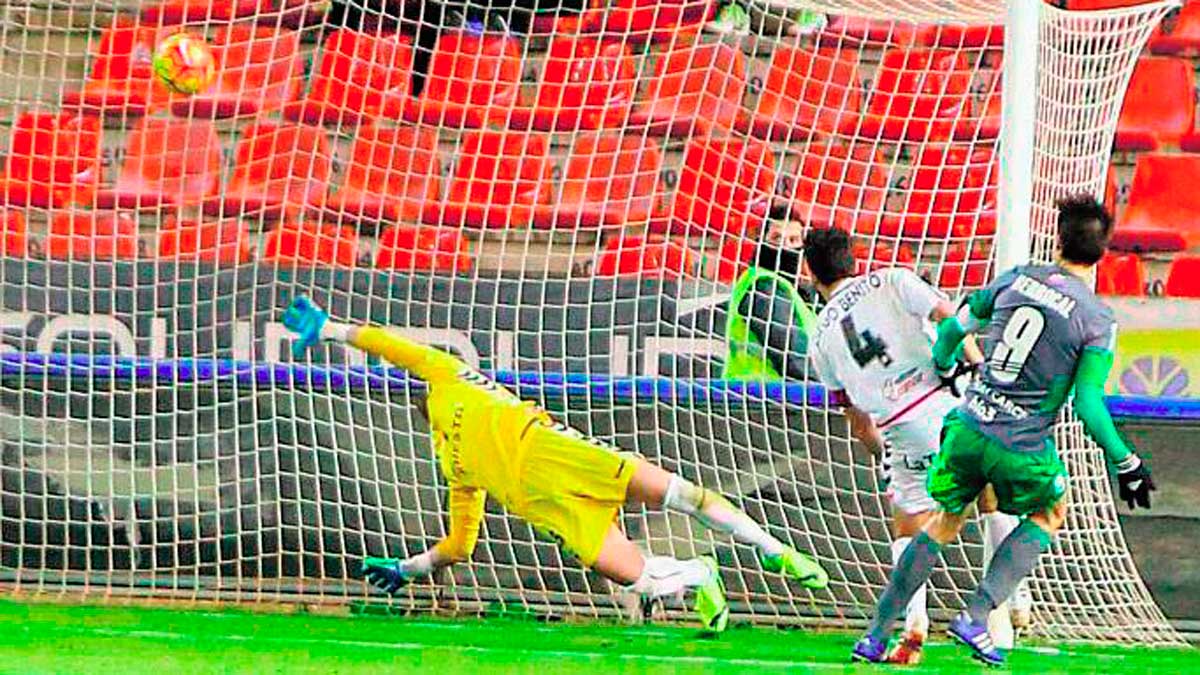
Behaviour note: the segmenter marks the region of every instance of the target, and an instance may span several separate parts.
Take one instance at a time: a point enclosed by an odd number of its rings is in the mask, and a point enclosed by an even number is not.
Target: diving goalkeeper
[[[431,549],[407,559],[366,558],[362,572],[376,587],[393,594],[410,581],[469,558],[474,550],[488,494],[586,565],[645,600],[678,594],[696,588],[695,608],[706,630],[723,631],[729,614],[723,584],[713,558],[682,560],[664,556],[645,557],[615,524],[619,508],[628,501],[685,514],[756,549],[764,570],[786,574],[812,590],[826,587],[829,577],[813,559],[783,544],[720,495],[670,473],[636,455],[617,450],[553,420],[546,411],[508,391],[448,353],[409,340],[384,328],[337,323],[306,297],[296,298],[283,317],[284,326],[297,334],[292,353],[299,355],[323,338],[345,343],[384,359],[428,382],[427,414],[437,458],[450,489],[448,534]]]

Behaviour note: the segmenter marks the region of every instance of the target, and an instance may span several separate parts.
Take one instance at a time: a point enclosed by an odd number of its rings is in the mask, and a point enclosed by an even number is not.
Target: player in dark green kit
[[[1089,278],[1106,249],[1112,226],[1110,215],[1090,196],[1068,198],[1059,203],[1058,232],[1060,258],[1057,264],[1019,266],[998,277],[991,285],[969,296],[956,316],[941,321],[933,351],[935,366],[942,372],[953,366],[953,352],[968,333],[980,333],[986,358],[979,378],[968,390],[963,405],[947,415],[942,432],[942,446],[929,472],[928,488],[939,508],[900,558],[865,636],[854,646],[854,660],[882,662],[892,627],[915,591],[928,580],[943,546],[954,540],[966,520],[966,508],[989,483],[993,484],[1001,511],[1022,517],[1021,523],[1000,546],[987,573],[962,613],[950,623],[950,636],[970,647],[975,657],[991,665],[1002,664],[1006,655],[994,645],[987,630],[986,617],[1031,571],[1066,517],[1067,474],[1054,445],[1052,428],[1059,411],[1074,387],[1074,408],[1086,430],[1117,468],[1121,500],[1148,509],[1154,485],[1147,466],[1120,437],[1103,403],[1103,388],[1113,361],[1116,327],[1112,312],[1094,295]]]

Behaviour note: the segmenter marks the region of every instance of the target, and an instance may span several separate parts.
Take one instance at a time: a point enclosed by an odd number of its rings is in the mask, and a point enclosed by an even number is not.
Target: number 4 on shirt
[[[864,368],[874,360],[879,360],[885,368],[893,362],[887,351],[887,346],[885,342],[868,330],[858,332],[851,315],[847,315],[841,320],[841,325],[847,345],[854,359],[860,368]]]

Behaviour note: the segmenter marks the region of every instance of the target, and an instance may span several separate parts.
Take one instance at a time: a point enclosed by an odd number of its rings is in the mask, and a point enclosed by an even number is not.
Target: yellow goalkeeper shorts
[[[546,425],[534,424],[523,439],[522,497],[519,515],[532,525],[539,533],[557,542],[564,551],[589,567],[595,563],[607,534],[626,498],[627,489],[639,462],[637,454],[620,451],[560,424]]]

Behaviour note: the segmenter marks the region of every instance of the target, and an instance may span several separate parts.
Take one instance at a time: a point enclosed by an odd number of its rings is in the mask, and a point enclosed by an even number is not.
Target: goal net
[[[333,346],[293,360],[278,316],[296,294],[307,293],[341,319],[387,324],[462,355],[574,426],[729,495],[776,535],[819,557],[834,578],[828,591],[810,593],[762,571],[751,552],[656,510],[626,510],[624,528],[648,552],[718,556],[737,617],[753,622],[850,626],[867,616],[890,568],[888,513],[873,466],[852,450],[844,420],[812,378],[773,384],[722,381],[728,289],[753,258],[769,219],[851,230],[862,269],[908,265],[954,297],[986,283],[1009,233],[1030,229],[1016,257],[1051,258],[1054,198],[1081,190],[1103,195],[1113,130],[1134,61],[1169,2],[1087,14],[1035,6],[1038,41],[1021,66],[1005,65],[1003,2],[816,2],[797,12],[749,2],[750,35],[704,31],[717,7],[703,0],[507,3],[262,0],[17,0],[0,7],[0,102],[5,146],[0,377],[0,581],[14,593],[268,603],[389,603],[402,610],[526,611],[558,616],[617,617],[624,611],[615,590],[491,505],[473,562],[391,601],[371,592],[357,570],[363,555],[412,555],[444,534],[446,496],[423,422],[411,403],[421,383]],[[1166,643],[1178,640],[1142,583],[1121,533],[1102,455],[1071,421],[1056,433],[1073,482],[1071,519],[1032,581],[1037,633],[1052,638]],[[194,97],[172,94],[154,77],[149,59],[161,37],[183,31],[209,42],[217,62],[215,81]],[[979,578],[979,531],[972,525],[933,580],[932,608],[956,609]],[[1002,80],[1024,79],[1037,102],[1024,124],[1003,117]],[[1022,166],[1000,171],[1007,142],[1033,149]],[[1014,221],[999,195],[1031,203]]]

